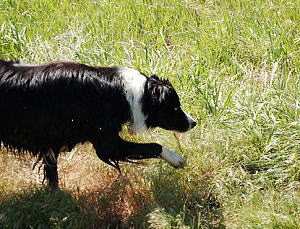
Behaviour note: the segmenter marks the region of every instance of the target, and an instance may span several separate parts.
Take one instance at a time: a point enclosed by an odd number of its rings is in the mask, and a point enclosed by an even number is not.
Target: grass
[[[174,170],[163,162],[153,160],[142,166],[122,166],[126,177],[121,178],[96,158],[90,145],[79,146],[74,157],[63,156],[60,161],[60,171],[62,191],[52,196],[41,185],[42,179],[37,170],[31,171],[32,159],[16,158],[4,150],[0,155],[1,188],[0,201],[0,226],[6,228],[114,228],[118,227],[153,228],[300,228],[300,51],[300,1],[250,1],[246,0],[226,1],[162,0],[81,1],[1,0],[0,5],[0,57],[6,59],[20,59],[26,62],[40,63],[59,59],[77,61],[93,65],[118,65],[134,67],[148,74],[155,73],[170,79],[179,92],[184,108],[197,118],[199,125],[192,131],[180,137],[181,148],[172,134],[162,130],[156,130],[138,137],[131,137],[124,133],[124,137],[139,141],[156,141],[181,152],[188,160],[188,166],[183,170]]]

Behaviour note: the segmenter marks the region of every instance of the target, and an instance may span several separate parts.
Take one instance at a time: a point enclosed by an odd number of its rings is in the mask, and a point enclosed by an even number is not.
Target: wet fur
[[[155,143],[135,143],[126,141],[120,138],[119,133],[123,124],[129,123],[137,132],[139,128],[145,129],[157,127],[161,127],[169,130],[186,131],[194,126],[195,122],[187,117],[186,113],[181,110],[179,99],[170,82],[161,80],[156,76],[147,77],[134,69],[111,67],[93,67],[82,64],[70,62],[57,62],[41,65],[22,65],[17,62],[0,60],[0,141],[2,146],[15,150],[18,154],[29,153],[43,160],[46,177],[50,186],[55,190],[58,186],[57,159],[62,148],[72,149],[76,144],[88,141],[92,143],[100,159],[119,170],[119,161],[126,161],[160,157],[164,158],[175,167],[180,167],[183,163],[183,159],[178,156],[171,156],[175,153],[170,151]]]

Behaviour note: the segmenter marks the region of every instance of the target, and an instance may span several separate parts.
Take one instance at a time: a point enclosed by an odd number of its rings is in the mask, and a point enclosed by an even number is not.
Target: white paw
[[[176,168],[182,168],[186,165],[186,161],[182,156],[178,155],[175,151],[168,149],[164,147],[162,149],[161,158],[168,162],[171,165]]]

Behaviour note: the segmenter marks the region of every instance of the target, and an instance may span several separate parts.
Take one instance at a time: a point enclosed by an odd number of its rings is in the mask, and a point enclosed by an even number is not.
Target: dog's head
[[[177,94],[175,90],[171,84],[168,80],[160,80],[157,76],[153,75],[147,79],[144,90],[143,103],[143,112],[147,115],[146,124],[148,128],[159,127],[168,130],[176,131],[181,132],[185,132],[191,129],[196,126],[196,121],[189,115],[181,109],[181,105]]]

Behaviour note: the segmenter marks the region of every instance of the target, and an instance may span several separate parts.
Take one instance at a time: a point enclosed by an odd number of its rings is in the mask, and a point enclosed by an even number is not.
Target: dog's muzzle
[[[193,128],[197,125],[197,123],[188,113],[184,112],[186,116],[186,118],[189,124],[189,130]]]

